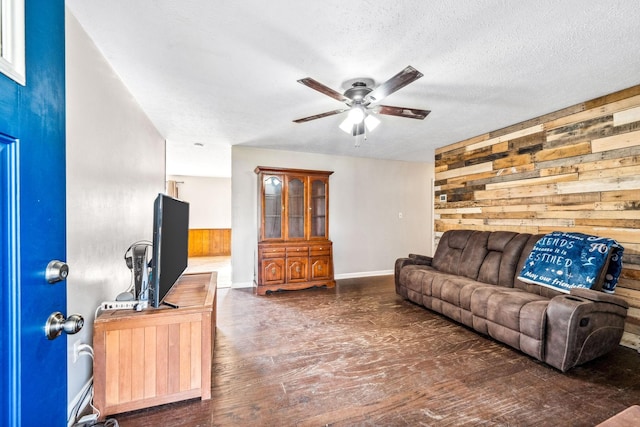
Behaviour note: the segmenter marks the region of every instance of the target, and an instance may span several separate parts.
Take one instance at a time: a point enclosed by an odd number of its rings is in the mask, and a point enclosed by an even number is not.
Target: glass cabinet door
[[[311,183],[311,189],[310,206],[311,216],[310,220],[311,224],[311,232],[310,230],[311,237],[327,237],[326,217],[327,213],[327,201],[326,180],[318,178],[312,178]]]
[[[287,233],[289,239],[302,239],[305,237],[304,230],[305,217],[304,188],[304,182],[303,178],[293,177],[288,179],[287,188],[287,203],[288,225]]]
[[[264,179],[263,187],[264,189],[264,239],[277,239],[282,238],[282,181],[279,177],[273,176],[269,176]]]

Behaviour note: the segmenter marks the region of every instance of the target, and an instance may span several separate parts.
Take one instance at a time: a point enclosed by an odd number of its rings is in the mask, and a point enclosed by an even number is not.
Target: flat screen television
[[[163,301],[167,294],[187,267],[188,259],[189,211],[188,203],[160,193],[155,200],[154,205],[153,234],[153,248],[149,286],[149,301],[153,307],[157,307],[164,302],[168,305],[173,305],[168,301]]]

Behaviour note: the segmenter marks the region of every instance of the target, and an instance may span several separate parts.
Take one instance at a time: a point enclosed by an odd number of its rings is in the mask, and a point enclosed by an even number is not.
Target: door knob
[[[45,272],[45,277],[48,282],[53,284],[54,283],[65,280],[67,277],[69,272],[69,268],[67,264],[61,261],[55,260],[51,260],[47,266]]]
[[[62,332],[69,334],[74,334],[80,331],[84,325],[84,320],[82,316],[78,314],[73,314],[66,319],[62,313],[58,312],[54,312],[49,317],[45,326],[45,332],[48,339],[52,340],[60,336]]]

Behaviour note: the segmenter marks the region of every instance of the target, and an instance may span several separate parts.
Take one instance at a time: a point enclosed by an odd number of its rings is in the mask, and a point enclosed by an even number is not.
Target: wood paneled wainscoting
[[[231,229],[189,229],[189,242],[188,253],[189,257],[210,256],[231,256]]]
[[[437,149],[435,159],[435,224],[436,240],[444,231],[453,229],[502,230],[535,233],[558,231],[577,232],[615,239],[624,246],[624,267],[616,292],[630,303],[630,308],[622,344],[634,348],[640,348],[640,85],[582,103],[502,129]]]

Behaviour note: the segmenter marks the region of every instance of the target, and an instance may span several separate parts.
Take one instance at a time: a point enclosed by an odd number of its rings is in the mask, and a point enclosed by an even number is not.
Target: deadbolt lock
[[[57,282],[66,280],[69,273],[69,268],[67,264],[61,261],[55,260],[51,260],[47,266],[45,272],[45,277],[48,282],[53,284]]]

